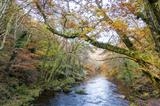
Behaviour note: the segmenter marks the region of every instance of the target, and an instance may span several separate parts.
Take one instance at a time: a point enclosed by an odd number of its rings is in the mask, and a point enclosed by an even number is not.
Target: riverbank
[[[0,56],[0,105],[3,106],[30,106],[35,99],[35,98],[39,97],[40,94],[46,90],[61,91],[68,92],[68,91],[72,86],[74,84],[84,79],[85,75],[84,71],[82,68],[81,64],[77,63],[76,59],[70,58],[70,54],[66,55],[66,53],[63,54],[65,56],[61,56],[63,51],[59,51],[61,52],[55,56],[49,56],[40,55],[38,50],[36,53],[33,53],[29,50],[25,48],[18,48],[12,53],[11,51],[11,54],[6,54],[6,56]],[[13,60],[11,62],[10,55],[15,56]],[[49,60],[47,59],[52,57],[53,58],[54,57],[54,61]],[[67,62],[71,60],[70,59],[73,61],[71,62]],[[16,52],[16,57],[14,53],[14,52]],[[63,59],[63,62],[59,61]]]
[[[116,85],[117,85],[118,92],[122,93],[124,96],[125,94],[124,98],[128,100],[129,102],[130,100],[130,106],[160,106],[159,103],[160,105],[160,96],[158,92],[159,92],[157,88],[154,88],[153,84],[151,83],[149,79],[144,76],[140,78],[134,80],[132,83],[128,84],[122,79],[117,76],[117,75],[120,75],[120,73],[118,74],[117,73],[114,69],[114,71],[110,70],[111,71],[107,73],[105,72],[106,73],[101,72],[108,78],[108,80],[112,82]],[[135,82],[139,82],[138,84]]]
[[[35,105],[38,106],[43,106],[45,103],[45,106],[83,106],[81,105],[90,106],[103,106],[101,105],[110,106],[119,106],[121,103],[121,106],[129,106],[129,102],[125,100],[122,96],[122,94],[118,93],[117,92],[117,86],[109,81],[103,76],[99,75],[100,76],[95,76],[86,81],[82,83],[78,86],[73,87],[71,92],[66,94],[62,92],[55,95],[49,99],[47,98],[48,100],[41,101],[37,101],[40,103]],[[78,91],[82,91],[85,93],[78,93]]]
[[[109,79],[110,81],[117,85],[118,91],[124,95],[125,95],[125,100],[126,98],[129,102],[130,100],[130,106],[160,106],[160,100],[159,96],[157,95],[159,97],[152,96],[149,97],[149,93],[148,95],[145,95],[143,96],[143,94],[138,93],[137,95],[140,95],[138,96],[136,96],[136,93],[132,87],[126,85],[121,81],[117,79]],[[138,97],[141,96],[141,94],[144,98],[140,97],[142,98]],[[144,97],[146,96],[148,96],[148,97]]]
[[[38,83],[37,84],[33,86],[21,85],[12,85],[17,83],[19,82],[15,81],[15,83],[11,82],[7,85],[6,83],[6,86],[1,86],[1,91],[3,90],[3,92],[1,92],[2,99],[3,96],[3,99],[0,104],[3,106],[28,106],[32,105],[34,101],[42,95],[46,93],[52,96],[58,92],[69,92],[72,86],[80,82],[77,81],[76,83],[74,79],[69,78],[67,79],[57,81],[53,81],[47,84],[47,83],[42,84]],[[7,91],[8,95],[6,95],[5,95]],[[12,78],[12,80],[16,80],[15,79]],[[13,87],[14,86],[16,87]],[[8,99],[7,97],[8,96]]]
[[[158,105],[159,103],[159,99],[158,99],[151,97],[146,99],[140,98],[136,96],[137,94],[135,93],[137,93],[132,86],[125,84],[124,81],[120,80],[122,79],[117,79],[117,77],[109,76],[106,75],[107,81],[108,80],[112,82],[116,85],[117,88],[116,92],[122,94],[118,97],[120,97],[129,101],[130,101],[130,106],[160,106]],[[43,103],[48,103],[44,105],[46,105],[47,106],[50,101],[50,99],[55,97],[60,94],[62,96],[67,95],[62,92],[57,92],[59,93],[54,93],[54,95],[50,95],[53,93],[46,93],[42,94],[38,100],[36,100],[36,103],[40,102],[40,103],[44,104]],[[89,75],[89,77],[86,77],[88,78],[83,81],[86,82],[95,77],[96,77],[97,72],[96,74]],[[73,88],[72,90],[69,90],[72,92],[66,92],[69,93],[74,92]],[[103,72],[102,71],[102,75],[105,75]],[[92,88],[95,90],[95,89],[97,90],[96,88]],[[82,85],[78,85],[76,86],[80,86]],[[140,95],[139,92],[138,95]],[[100,74],[100,69],[99,72]],[[84,90],[83,88],[82,91]],[[81,92],[81,89],[80,90]],[[157,105],[154,105],[155,104]]]
[[[64,93],[68,94],[68,93],[72,92],[73,88],[74,88],[81,85],[82,84],[83,84],[91,79],[95,78],[100,72],[100,70],[96,69],[94,66],[90,65],[85,65],[84,68],[88,71],[84,71],[86,72],[85,78],[82,78],[84,79],[78,81],[74,83],[71,83],[69,87],[64,87],[67,89],[62,90],[58,89],[60,90],[52,90],[55,88],[53,87],[52,86],[53,89],[45,90],[42,92],[40,94],[34,101],[31,102],[36,105],[37,104],[39,106],[44,106],[44,105],[46,106],[49,101],[49,99],[54,97],[58,94]],[[77,93],[79,92],[78,90]],[[83,90],[82,91],[83,93]]]

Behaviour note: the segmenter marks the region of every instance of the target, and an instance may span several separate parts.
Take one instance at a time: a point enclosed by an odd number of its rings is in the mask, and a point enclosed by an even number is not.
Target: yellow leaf
[[[127,30],[128,26],[126,23],[121,20],[115,20],[112,25],[113,25],[114,28],[123,32]]]

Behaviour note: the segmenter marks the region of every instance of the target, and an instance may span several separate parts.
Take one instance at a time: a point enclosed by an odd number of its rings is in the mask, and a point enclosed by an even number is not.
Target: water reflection
[[[102,76],[98,76],[77,87],[73,88],[73,91],[71,93],[67,94],[61,93],[59,94],[55,97],[49,100],[49,103],[48,101],[47,106],[129,106],[129,105],[128,101],[121,98],[119,98],[119,94],[114,91],[117,91],[116,86],[112,83],[105,79],[106,78]],[[87,93],[86,95],[82,95],[78,94],[75,93],[76,90],[82,90],[82,89]]]

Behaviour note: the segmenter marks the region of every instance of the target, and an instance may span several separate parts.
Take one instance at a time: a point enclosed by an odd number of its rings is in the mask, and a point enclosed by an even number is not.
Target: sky
[[[117,45],[118,41],[119,43],[119,38],[117,33],[113,30],[109,30],[105,31],[105,30],[101,32],[100,35],[102,37],[97,38],[97,41],[105,43],[111,43],[113,45]],[[129,24],[130,28],[132,28],[138,24],[138,27],[143,27],[145,25],[143,21],[141,20],[136,20],[136,23],[134,23],[132,19],[128,18],[129,17],[135,18],[135,16],[133,15],[128,15],[125,20],[127,20]],[[107,6],[111,8],[112,5],[110,4],[114,4],[116,0],[102,0],[104,9]],[[80,8],[81,10],[80,6],[73,2],[69,2],[69,6],[70,10],[78,11]],[[38,15],[34,13],[34,12],[33,10],[30,14],[33,18],[33,19],[37,21],[41,20],[41,17]],[[93,14],[91,14],[87,12],[86,14],[85,11],[82,15],[86,17],[91,17],[89,16]],[[22,3],[24,4],[22,5],[27,5],[24,3],[23,2],[25,1],[23,0],[18,0],[16,1],[20,4]],[[31,9],[30,8],[29,6],[24,9],[27,13],[27,11]],[[82,0],[82,1],[83,6],[86,2],[86,0]],[[65,6],[62,6],[67,4],[62,4],[61,2],[60,6],[63,8]],[[55,2],[60,3],[61,0],[55,0]],[[116,17],[112,17],[112,16],[110,17],[114,19]],[[121,1],[127,1],[125,0],[118,0]],[[100,28],[100,26],[97,27]],[[67,8],[66,5],[65,7]],[[75,21],[77,21],[76,19]]]

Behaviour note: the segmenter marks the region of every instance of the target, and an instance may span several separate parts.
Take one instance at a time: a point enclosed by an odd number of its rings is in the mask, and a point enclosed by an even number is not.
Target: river
[[[63,93],[59,93],[53,97],[49,98],[48,100],[43,103],[38,104],[35,106],[129,106],[129,102],[123,98],[125,97],[124,96],[118,93],[116,85],[106,79],[104,76],[99,75],[92,78],[78,86],[73,88],[71,92],[67,94]],[[80,92],[81,90],[81,93],[77,93]]]

